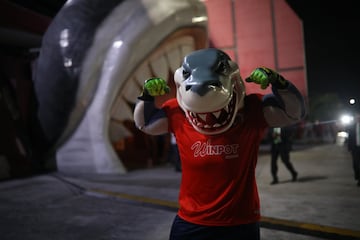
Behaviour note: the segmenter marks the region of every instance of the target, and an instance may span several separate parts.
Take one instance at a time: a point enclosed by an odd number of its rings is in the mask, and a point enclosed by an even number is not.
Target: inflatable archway
[[[132,109],[141,90],[144,80],[156,76],[172,81],[173,72],[180,66],[183,57],[190,52],[207,46],[207,17],[205,5],[199,0],[126,0],[122,1],[106,0],[69,0],[56,16],[45,34],[38,61],[34,85],[39,104],[38,113],[39,121],[46,138],[56,155],[56,166],[59,171],[75,173],[79,172],[104,173],[125,173],[127,169],[123,162],[127,155],[121,157],[114,151],[114,143],[122,142],[127,138],[131,138],[138,132],[130,127],[133,120]],[[133,154],[127,156],[134,157],[141,149],[136,150],[136,143],[132,143]]]

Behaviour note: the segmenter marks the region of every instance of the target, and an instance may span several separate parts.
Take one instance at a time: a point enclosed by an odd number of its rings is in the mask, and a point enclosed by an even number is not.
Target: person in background
[[[292,181],[296,181],[298,174],[295,170],[293,165],[290,161],[290,152],[292,148],[292,131],[290,127],[282,128],[277,127],[277,128],[270,128],[271,144],[271,172],[273,180],[270,184],[275,184],[279,183],[277,174],[278,170],[277,160],[280,154],[280,157],[285,166],[290,172],[292,176]]]
[[[348,137],[348,149],[351,153],[353,165],[354,175],[354,177],[357,182],[357,186],[360,186],[360,114],[356,114],[358,115],[354,118],[354,123],[350,125],[348,132],[349,136]]]
[[[181,172],[181,163],[177,145],[175,136],[171,132],[170,137],[170,143],[168,157],[168,162],[172,163],[174,165],[176,173],[177,172]]]

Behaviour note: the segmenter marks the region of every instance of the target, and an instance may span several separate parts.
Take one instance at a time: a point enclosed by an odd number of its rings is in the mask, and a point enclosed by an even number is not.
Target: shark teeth
[[[218,112],[214,112],[213,115],[217,118],[219,118],[221,113],[221,111],[216,111]],[[225,111],[226,111],[226,110],[225,109]]]
[[[206,121],[207,114],[197,114],[198,118],[200,118],[204,121]]]
[[[189,111],[188,112],[188,117],[190,122],[196,127],[208,130],[220,128],[229,125],[232,118],[232,117],[235,113],[235,108],[236,94],[234,93],[233,97],[228,105],[221,109],[213,112],[203,113],[197,113]]]

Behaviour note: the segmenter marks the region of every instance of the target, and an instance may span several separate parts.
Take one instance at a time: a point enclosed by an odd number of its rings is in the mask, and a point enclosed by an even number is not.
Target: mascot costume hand
[[[144,84],[143,89],[142,95],[137,98],[144,101],[153,101],[155,96],[160,96],[170,92],[170,88],[167,84],[166,81],[160,78],[151,78],[147,80],[146,80]]]
[[[287,82],[283,77],[273,70],[269,68],[263,67],[259,67],[254,70],[249,77],[244,80],[247,82],[253,82],[260,85],[262,89],[266,89],[269,85],[270,84],[275,85],[279,88],[285,88],[287,84]]]

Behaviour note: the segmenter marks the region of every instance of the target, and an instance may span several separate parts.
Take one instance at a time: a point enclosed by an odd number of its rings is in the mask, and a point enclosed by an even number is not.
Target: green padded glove
[[[159,96],[160,96],[170,92],[170,89],[165,80],[164,80],[160,78],[151,78],[147,80],[146,80],[144,84],[142,95],[138,97],[138,99],[146,101],[151,101],[155,98],[152,97]]]
[[[254,70],[249,77],[244,80],[247,82],[253,82],[260,85],[262,89],[266,89],[269,85],[270,83],[275,86],[279,88],[285,88],[287,85],[287,81],[279,74],[275,71],[271,69],[264,67],[259,67]]]

